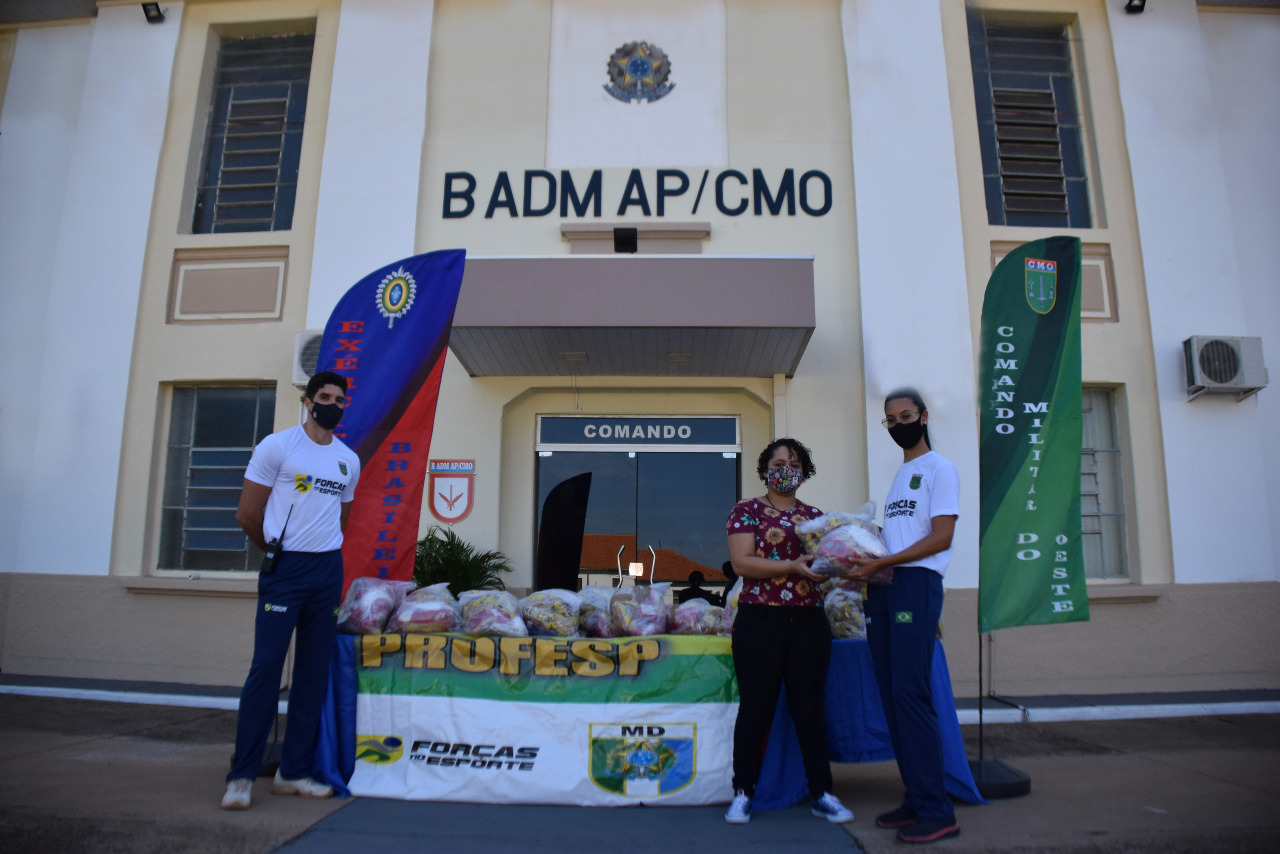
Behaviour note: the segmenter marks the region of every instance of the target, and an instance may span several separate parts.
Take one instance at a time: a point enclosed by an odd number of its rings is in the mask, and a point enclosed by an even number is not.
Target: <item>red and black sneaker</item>
[[[903,805],[896,809],[877,816],[875,822],[879,828],[893,829],[906,827],[916,822],[917,814],[913,808]]]
[[[930,843],[946,838],[958,836],[961,831],[953,816],[945,818],[923,818],[898,831],[897,839],[903,842],[919,844]]]

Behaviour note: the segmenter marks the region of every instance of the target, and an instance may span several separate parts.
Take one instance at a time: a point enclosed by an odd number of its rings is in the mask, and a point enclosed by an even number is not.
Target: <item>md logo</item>
[[[588,777],[600,788],[611,793],[628,797],[651,798],[669,795],[689,785],[696,775],[696,723],[656,724],[646,723],[590,724]]]

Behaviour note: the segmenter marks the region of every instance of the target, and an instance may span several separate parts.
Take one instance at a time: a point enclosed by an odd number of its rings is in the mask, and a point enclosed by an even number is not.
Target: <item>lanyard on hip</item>
[[[283,544],[285,533],[287,529],[287,525],[291,517],[292,510],[294,506],[294,502],[291,502],[290,508],[280,534],[279,539],[281,550],[283,550]]]

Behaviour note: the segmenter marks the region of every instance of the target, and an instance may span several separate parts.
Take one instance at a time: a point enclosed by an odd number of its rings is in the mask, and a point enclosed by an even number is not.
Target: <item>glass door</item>
[[[700,570],[711,581],[719,580],[719,567],[727,558],[724,523],[738,493],[738,454],[726,452],[591,451],[541,451],[538,457],[536,519],[535,532],[541,528],[543,504],[551,490],[568,479],[589,471],[592,476],[584,531],[581,570],[588,575],[616,575],[619,560],[625,570],[630,561],[643,562],[647,580],[653,568],[653,554],[658,555],[655,580],[686,581],[691,571]]]
[[[541,452],[538,457],[535,538],[541,529],[544,504],[550,491],[565,481],[584,473],[590,473],[591,477],[580,565],[581,570],[597,574],[611,571],[616,575],[619,548],[623,549],[621,559],[624,567],[635,558],[635,532],[636,502],[634,454],[601,452]]]
[[[695,569],[712,582],[721,579],[720,566],[728,559],[725,524],[738,495],[738,462],[736,453],[678,453],[644,452],[637,455],[637,500],[636,537],[642,560],[649,571],[653,559],[648,547],[653,547],[657,555],[656,579],[684,583]]]

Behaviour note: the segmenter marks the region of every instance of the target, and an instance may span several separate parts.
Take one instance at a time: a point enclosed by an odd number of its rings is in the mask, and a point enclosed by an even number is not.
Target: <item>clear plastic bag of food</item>
[[[477,590],[463,592],[459,597],[462,614],[461,631],[467,634],[526,637],[529,633],[520,613],[519,604],[514,595],[504,590]]]
[[[832,579],[820,585],[824,592],[824,605],[833,638],[865,638],[864,600],[865,586],[863,582],[846,579]]]
[[[642,636],[666,633],[667,611],[665,596],[670,587],[670,581],[655,584],[621,588],[614,592],[610,601],[610,614],[617,625],[620,636]]]
[[[405,599],[419,602],[434,601],[442,601],[448,603],[457,608],[459,603],[450,590],[448,582],[442,582],[437,584],[421,587],[412,591],[406,595]]]
[[[390,633],[428,633],[452,631],[457,628],[460,616],[456,606],[440,599],[415,600],[407,597],[388,621],[385,632]]]
[[[738,577],[725,596],[725,604],[721,616],[719,634],[724,635],[731,635],[740,595],[743,587],[743,579]]]
[[[538,636],[571,637],[578,637],[579,619],[582,600],[578,594],[564,589],[547,589],[530,594],[519,602],[521,615],[530,635]]]
[[[713,605],[705,599],[695,598],[672,607],[669,614],[667,630],[669,634],[690,635],[713,635],[718,634],[723,608]]]
[[[609,612],[610,601],[614,591],[612,587],[586,586],[578,594],[580,598],[579,624],[581,632],[585,637],[602,638],[611,638],[618,637],[620,633],[616,624]]]
[[[874,522],[875,502],[867,502],[855,513],[828,513],[797,525],[796,529],[808,552],[816,557],[809,568],[816,574],[837,575],[854,568],[853,560],[885,557],[888,550]],[[881,577],[892,570],[884,570],[873,579],[877,584],[885,580]]]
[[[406,594],[415,587],[412,581],[401,581],[361,576],[353,580],[339,609],[337,631],[350,634],[378,634],[384,631],[388,620],[403,601]]]
[[[446,581],[412,590],[405,595],[403,600],[387,623],[386,633],[421,633],[454,631],[461,621],[460,608]]]

